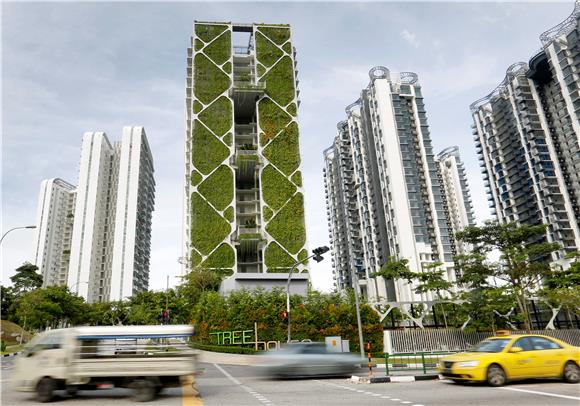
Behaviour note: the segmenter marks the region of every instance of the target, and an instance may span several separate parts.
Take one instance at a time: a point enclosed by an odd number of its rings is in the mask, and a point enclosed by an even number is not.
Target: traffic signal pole
[[[313,249],[313,254],[304,259],[293,264],[289,272],[287,281],[286,292],[286,308],[288,325],[287,330],[287,343],[290,343],[291,339],[291,321],[290,298],[290,285],[292,273],[297,266],[307,261],[308,259],[313,258],[319,263],[323,259],[322,254],[330,250],[325,246]]]

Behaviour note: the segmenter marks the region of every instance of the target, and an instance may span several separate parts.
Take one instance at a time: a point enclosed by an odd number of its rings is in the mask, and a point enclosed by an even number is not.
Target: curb
[[[440,379],[439,374],[424,374],[426,375],[406,376],[392,376],[368,377],[364,377],[353,375],[350,379],[351,382],[356,383],[388,383],[405,382],[409,382],[431,380],[436,380]]]

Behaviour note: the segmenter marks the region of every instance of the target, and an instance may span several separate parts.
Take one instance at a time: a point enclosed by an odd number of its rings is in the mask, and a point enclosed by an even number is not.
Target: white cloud
[[[415,48],[419,48],[419,42],[417,38],[416,32],[412,32],[406,29],[404,29],[400,34],[401,37],[408,43]]]

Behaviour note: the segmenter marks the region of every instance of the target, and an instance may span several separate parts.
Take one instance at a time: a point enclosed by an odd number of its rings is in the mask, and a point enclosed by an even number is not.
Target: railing
[[[249,81],[235,81],[234,79],[234,89],[241,90],[266,90],[266,83],[264,82],[259,82],[257,83]]]
[[[428,372],[436,370],[439,360],[444,357],[457,353],[458,352],[422,352],[418,353],[406,353],[384,354],[386,375],[389,376],[392,372],[411,371],[422,371],[423,374],[427,374]]]
[[[248,47],[239,46],[235,46],[233,47],[234,51],[234,54],[243,55],[249,55],[250,53],[250,48]]]

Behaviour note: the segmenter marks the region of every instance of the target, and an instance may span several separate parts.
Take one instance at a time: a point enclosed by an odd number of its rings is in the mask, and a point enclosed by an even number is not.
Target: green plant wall
[[[233,128],[233,109],[232,102],[227,92],[231,88],[232,48],[231,40],[232,36],[231,27],[228,23],[196,23],[194,28],[193,83],[193,93],[194,97],[192,105],[193,121],[191,127],[191,161],[192,165],[191,182],[193,189],[190,202],[191,212],[191,268],[197,267],[219,269],[233,269],[235,265],[235,253],[228,243],[233,229],[234,216],[232,204],[234,197],[234,174],[228,162],[232,153],[231,142]]]
[[[284,272],[296,262],[304,258],[306,240],[304,220],[304,207],[303,196],[301,192],[302,182],[300,171],[299,131],[295,118],[297,114],[297,105],[293,51],[290,39],[290,30],[288,26],[258,26],[255,32],[256,44],[257,70],[260,81],[266,85],[265,95],[258,104],[259,141],[264,162],[261,174],[262,195],[266,205],[263,209],[263,219],[266,231],[273,240],[265,247],[264,260],[269,272]]]

